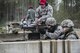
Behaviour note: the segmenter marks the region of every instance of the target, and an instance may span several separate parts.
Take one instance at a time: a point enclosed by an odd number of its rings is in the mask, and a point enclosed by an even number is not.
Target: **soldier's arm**
[[[48,8],[47,15],[44,15],[39,19],[43,19],[41,20],[46,19],[53,16],[53,9],[50,5]]]
[[[35,14],[35,18],[37,18],[41,17],[39,13],[40,11],[40,5],[36,10]]]
[[[68,39],[77,39],[74,34],[70,34],[67,38]]]
[[[62,27],[60,25],[57,30],[56,29],[54,33],[46,33],[47,35],[53,39],[56,39],[62,32]]]

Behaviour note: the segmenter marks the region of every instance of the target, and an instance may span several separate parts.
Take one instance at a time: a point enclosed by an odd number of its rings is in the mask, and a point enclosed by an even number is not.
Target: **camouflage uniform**
[[[50,25],[50,28],[47,29],[45,35],[44,35],[46,39],[57,39],[58,37],[58,35],[59,37],[62,32],[62,27],[55,22],[57,21],[53,18],[48,18],[46,21],[46,25]]]
[[[78,39],[78,37],[76,33],[77,32],[72,31],[70,32],[67,34],[65,35],[67,36],[63,38],[67,39]]]
[[[45,20],[50,17],[52,17],[53,13],[53,9],[51,5],[48,4],[43,10],[40,5],[36,10],[36,12],[35,17],[39,19],[37,20]]]
[[[60,38],[63,39],[78,39],[79,38],[75,31],[73,29],[74,25],[72,21],[69,19],[65,19],[67,20],[63,20],[61,24],[61,25],[63,28],[63,36],[62,34]],[[66,29],[66,30],[65,31],[65,29]]]
[[[46,31],[46,34],[45,34],[48,38],[53,39],[57,39],[60,35],[62,32],[62,27],[61,26],[57,26],[57,28],[55,30],[53,27],[52,31],[48,31],[50,30]],[[56,27],[56,26],[57,25],[53,26]]]

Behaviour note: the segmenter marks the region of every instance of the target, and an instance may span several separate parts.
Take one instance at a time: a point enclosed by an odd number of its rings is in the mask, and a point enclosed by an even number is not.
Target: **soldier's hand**
[[[63,31],[64,33],[68,31],[70,29],[68,28],[63,28]]]
[[[41,20],[41,18],[39,18],[38,21],[39,23]]]
[[[38,25],[41,25],[41,19],[38,19],[37,22]]]

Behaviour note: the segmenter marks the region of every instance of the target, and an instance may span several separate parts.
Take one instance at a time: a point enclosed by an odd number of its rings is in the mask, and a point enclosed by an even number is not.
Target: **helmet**
[[[24,20],[24,21],[21,22],[24,24],[28,23]]]
[[[40,4],[46,5],[44,4],[46,4],[46,0],[40,0]]]
[[[23,21],[22,23],[23,27],[27,27],[28,26],[26,21]]]
[[[56,25],[56,21],[52,16],[51,18],[47,18],[46,23],[46,25],[51,25],[52,26]]]
[[[65,19],[67,20],[63,20],[61,24],[61,26],[66,27],[74,27],[74,26],[73,22],[69,19]]]

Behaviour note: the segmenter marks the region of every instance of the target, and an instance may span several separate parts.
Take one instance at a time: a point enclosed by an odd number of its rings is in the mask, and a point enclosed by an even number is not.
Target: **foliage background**
[[[22,17],[23,18],[26,14],[27,12],[27,8],[28,10],[29,6],[33,6],[35,10],[39,5],[39,0],[0,0],[0,26],[5,26],[6,23],[12,21],[20,21]],[[69,19],[73,20],[73,21],[75,25],[75,27],[80,28],[80,20],[79,22],[80,18],[80,0],[47,0],[49,4],[51,4],[53,7],[53,11],[54,9],[53,17],[58,21],[56,22],[61,23],[62,20],[66,19],[70,18]]]

